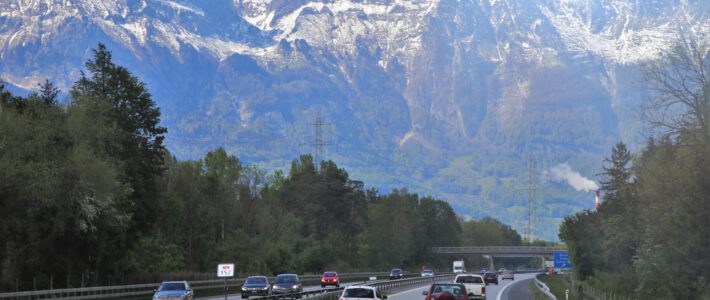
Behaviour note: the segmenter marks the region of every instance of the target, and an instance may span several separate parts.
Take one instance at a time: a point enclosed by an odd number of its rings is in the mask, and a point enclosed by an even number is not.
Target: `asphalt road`
[[[486,300],[530,300],[534,299],[529,290],[529,283],[535,275],[530,273],[528,274],[515,274],[515,281],[507,280],[504,281],[499,279],[499,285],[488,285],[486,288]],[[422,295],[422,292],[430,285],[426,285],[388,295],[388,300],[424,300],[426,296]]]
[[[194,298],[197,300],[222,300],[224,299],[224,295],[219,296],[200,297]],[[304,292],[322,289],[320,285],[315,285],[313,286],[304,286],[303,290]],[[228,295],[228,300],[240,300],[242,299],[240,294],[232,294]],[[359,282],[355,282],[341,283],[341,287],[357,283],[362,283],[362,281],[357,281]],[[325,287],[334,289],[336,287],[332,286]],[[257,297],[256,296],[251,298],[253,299]]]

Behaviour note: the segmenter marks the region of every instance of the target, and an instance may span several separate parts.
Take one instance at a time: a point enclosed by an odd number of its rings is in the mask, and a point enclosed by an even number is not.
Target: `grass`
[[[529,288],[532,293],[534,300],[549,300],[549,299],[543,292],[538,289],[534,281],[530,281]]]
[[[538,275],[537,278],[544,283],[550,288],[550,292],[556,296],[560,300],[566,299],[565,296],[565,291],[570,288],[565,281],[564,276],[560,275],[544,276],[546,275]],[[570,290],[569,296],[569,300],[576,300],[577,298]]]

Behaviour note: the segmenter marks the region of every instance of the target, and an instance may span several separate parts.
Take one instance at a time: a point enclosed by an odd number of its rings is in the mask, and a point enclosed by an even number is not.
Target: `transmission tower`
[[[323,121],[320,115],[320,112],[318,112],[314,123],[308,124],[314,127],[315,134],[314,135],[314,141],[309,144],[304,145],[314,146],[314,158],[316,169],[320,164],[320,160],[323,156],[323,151],[324,147],[329,146],[333,146],[337,144],[331,143],[327,143],[324,138],[323,127],[332,125],[331,123],[327,123]]]
[[[529,176],[528,193],[528,214],[526,234],[529,242],[533,242],[532,234],[533,230],[533,220],[535,203],[535,193],[537,188],[534,183],[535,156],[529,154],[528,161]]]

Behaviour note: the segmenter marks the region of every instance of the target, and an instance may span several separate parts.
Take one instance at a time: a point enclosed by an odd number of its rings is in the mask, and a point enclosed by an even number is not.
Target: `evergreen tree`
[[[106,116],[105,121],[117,124],[122,131],[110,141],[103,141],[104,151],[118,162],[122,168],[125,182],[129,184],[133,191],[128,201],[123,203],[123,208],[133,217],[132,230],[135,234],[130,238],[136,238],[136,234],[150,229],[157,213],[155,178],[163,172],[164,134],[168,131],[159,125],[161,113],[144,85],[124,67],[114,64],[111,53],[103,44],[99,44],[97,49],[93,50],[94,58],[86,62],[85,66],[89,74],[82,72],[81,78],[74,84],[71,93],[77,104],[93,109],[92,113]],[[101,103],[96,107],[90,103]],[[111,109],[94,109],[107,107]]]

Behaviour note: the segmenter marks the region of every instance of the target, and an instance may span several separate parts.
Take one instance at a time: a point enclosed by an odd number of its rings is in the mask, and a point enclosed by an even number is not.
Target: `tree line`
[[[350,177],[348,172],[331,161],[315,163],[309,154],[292,161],[289,171],[268,172],[255,166],[242,163],[239,158],[219,148],[196,160],[179,161],[166,150],[163,142],[167,129],[160,126],[160,112],[145,85],[125,68],[113,63],[110,50],[99,44],[80,79],[72,85],[67,101],[59,101],[60,91],[48,80],[26,98],[11,94],[0,84],[0,242],[0,290],[6,291],[133,283],[130,278],[145,274],[164,274],[178,272],[213,272],[218,262],[235,262],[240,274],[273,274],[283,272],[317,272],[325,270],[381,270],[397,267],[416,269],[423,265],[450,269],[451,258],[432,256],[430,246],[458,246],[464,244],[518,245],[522,243],[517,231],[493,219],[466,220],[456,215],[448,202],[421,196],[403,189],[383,194]]]
[[[645,107],[645,117],[653,134],[639,153],[633,154],[624,143],[617,144],[604,162],[602,186],[604,200],[599,210],[581,212],[566,218],[560,228],[560,238],[568,244],[576,276],[585,282],[640,299],[705,299],[710,297],[710,252],[707,247],[710,243],[710,111],[710,49],[708,41],[680,43],[666,53],[658,60],[645,66],[645,78],[654,96]]]

